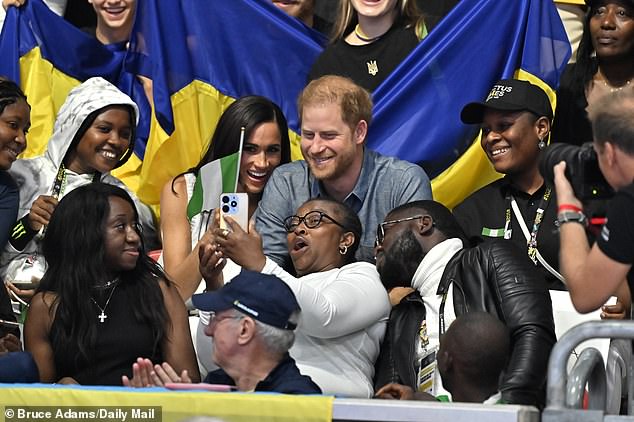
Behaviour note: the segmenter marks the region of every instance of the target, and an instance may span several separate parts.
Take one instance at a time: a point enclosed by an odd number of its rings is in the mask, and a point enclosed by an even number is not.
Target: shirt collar
[[[511,179],[506,175],[501,181],[501,186],[500,190],[501,194],[505,197],[509,195],[513,195],[515,197],[529,198],[533,197],[543,197],[548,182],[544,181],[541,187],[536,191],[532,195],[525,192],[513,185]]]

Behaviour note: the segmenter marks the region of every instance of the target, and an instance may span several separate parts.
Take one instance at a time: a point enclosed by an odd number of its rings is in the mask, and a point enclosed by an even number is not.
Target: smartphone
[[[247,193],[223,193],[220,197],[220,228],[231,230],[224,219],[225,216],[228,216],[238,223],[244,231],[248,231],[248,197]]]
[[[196,383],[166,383],[165,388],[172,390],[196,390],[222,392],[226,392],[235,391],[236,387],[220,384]]]

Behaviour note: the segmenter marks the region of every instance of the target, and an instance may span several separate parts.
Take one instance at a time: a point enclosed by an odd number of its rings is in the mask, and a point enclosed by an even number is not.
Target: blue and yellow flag
[[[172,177],[197,164],[206,150],[220,115],[235,99],[247,95],[263,95],[279,105],[287,118],[291,132],[297,132],[299,127],[296,104],[296,99],[305,85],[309,69],[319,53],[325,40],[323,36],[282,12],[268,0],[242,0],[220,1],[198,0],[145,0],[138,3],[137,18],[133,32],[125,67],[128,72],[145,76],[153,81],[153,99],[155,118],[141,172],[141,184],[138,193],[141,198],[152,203],[158,202],[158,195],[163,184]],[[297,143],[298,139],[296,133],[291,137],[293,158],[301,158]]]
[[[144,94],[141,81],[123,70],[123,63],[125,55],[125,44],[104,46],[93,37],[70,24],[50,10],[41,0],[29,0],[22,8],[9,7],[0,38],[0,74],[5,76],[19,83],[25,92],[32,108],[31,115],[32,126],[28,136],[28,148],[24,156],[28,157],[42,154],[51,135],[56,115],[70,90],[83,81],[95,76],[103,77],[127,94],[138,104],[141,118],[137,132],[137,139],[135,143],[135,154],[139,159],[143,158],[150,125],[151,108]],[[139,161],[133,160],[137,166]]]
[[[71,87],[94,75],[104,76],[131,96],[141,107],[141,139],[135,147],[136,158],[116,173],[148,204],[158,204],[161,187],[172,177],[197,164],[207,147],[220,115],[237,97],[256,94],[268,97],[281,106],[294,133],[300,129],[295,100],[305,84],[310,67],[325,43],[324,37],[274,7],[269,0],[148,0],[140,1],[128,51],[105,47],[48,10],[41,0],[31,0],[21,9],[10,8],[0,39],[0,73],[20,81],[33,107],[28,156],[41,153],[52,130],[54,117]],[[462,0],[375,92],[375,117],[367,139],[370,148],[423,165],[433,179],[434,197],[452,207],[474,190],[497,177],[474,138],[477,129],[461,124],[458,114],[465,103],[483,99],[496,80],[511,77],[525,78],[548,89],[551,96],[570,53],[568,42],[552,0]],[[137,74],[151,79],[152,112]],[[294,135],[292,158],[302,158]]]
[[[477,128],[461,124],[460,111],[465,104],[472,101],[483,101],[496,80],[507,78],[527,79],[545,89],[554,103],[559,77],[570,56],[569,42],[552,0],[462,0],[379,87],[374,93],[375,111],[368,142],[369,147],[387,155],[393,155],[422,165],[433,179],[432,183],[434,198],[450,207],[457,205],[470,193],[498,177],[474,138]]]

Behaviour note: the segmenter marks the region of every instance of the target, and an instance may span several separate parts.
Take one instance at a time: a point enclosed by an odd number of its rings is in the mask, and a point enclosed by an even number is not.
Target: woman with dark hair
[[[17,158],[26,148],[26,135],[30,126],[30,108],[25,95],[17,84],[6,79],[0,78],[0,248],[5,248],[11,226],[16,220],[19,202],[18,188],[11,175],[7,172]],[[19,351],[21,347],[18,338],[19,334],[17,329],[6,325],[0,325],[0,355],[7,352]],[[16,321],[6,289],[0,281],[0,319],[12,322]]]
[[[432,20],[423,18],[414,0],[381,0],[370,2],[358,0],[341,0],[330,43],[313,64],[308,79],[313,80],[328,74],[333,74],[348,77],[367,90],[373,91],[417,45],[427,34],[433,24]]]
[[[310,376],[325,394],[370,398],[373,394],[374,363],[377,358],[391,308],[387,294],[374,265],[364,262],[353,262],[362,232],[362,226],[356,213],[350,207],[330,199],[322,197],[304,202],[294,215],[287,217],[284,224],[287,232],[288,249],[297,277],[288,273],[263,254],[261,237],[252,226],[248,233],[227,217],[231,230],[213,229],[213,239],[202,247],[201,267],[209,289],[217,289],[222,285],[215,280],[215,268],[219,259],[226,257],[247,269],[277,276],[289,286],[295,295],[302,311],[296,334],[296,340],[290,352],[302,374]]]
[[[161,230],[163,241],[163,260],[165,271],[177,286],[183,299],[187,300],[200,287],[202,278],[198,266],[198,244],[201,237],[205,236],[211,215],[211,210],[205,210],[193,216],[188,216],[188,203],[192,199],[195,182],[201,167],[213,161],[237,152],[240,144],[241,128],[245,129],[241,158],[237,191],[248,193],[250,218],[258,205],[265,185],[273,171],[279,165],[290,161],[290,144],[286,119],[278,106],[266,98],[258,96],[247,96],[237,100],[228,107],[222,115],[210,142],[210,146],[198,165],[177,176],[164,186],[161,197]],[[234,275],[238,273],[239,269],[234,268]]]
[[[576,63],[568,65],[561,78],[560,86],[557,93],[557,106],[553,129],[552,141],[579,145],[593,141],[591,125],[586,111],[588,106],[607,93],[625,89],[634,90],[634,0],[585,0],[589,8],[584,25],[584,30],[577,54]]]
[[[109,184],[93,183],[75,189],[61,200],[50,220],[43,242],[43,250],[48,266],[30,306],[25,325],[25,345],[36,361],[42,382],[61,382],[97,385],[122,385],[122,375],[131,376],[131,367],[138,356],[152,356],[158,361],[167,361],[180,372],[186,369],[193,378],[199,378],[192,344],[187,325],[187,313],[178,292],[166,278],[157,264],[145,254],[138,217],[134,202],[125,190]]]
[[[15,219],[9,242],[0,257],[0,274],[16,294],[26,294],[18,287],[29,288],[41,278],[46,266],[39,250],[39,243],[59,199],[77,187],[93,182],[99,181],[126,188],[120,180],[110,175],[110,171],[124,164],[133,152],[136,125],[138,120],[138,110],[135,103],[113,85],[101,78],[91,78],[71,91],[58,113],[53,132],[44,154],[35,158],[18,160],[10,170],[19,188],[20,202],[17,223]],[[149,208],[141,203],[131,194],[137,205],[146,243],[153,240],[154,232],[153,216]]]

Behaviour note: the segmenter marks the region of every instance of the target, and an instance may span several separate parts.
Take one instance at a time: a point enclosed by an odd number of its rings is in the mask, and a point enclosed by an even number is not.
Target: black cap
[[[473,102],[466,105],[461,112],[461,119],[463,123],[470,124],[477,124],[482,123],[484,113],[487,108],[505,111],[530,111],[539,116],[545,116],[552,120],[553,114],[551,105],[547,94],[539,87],[527,81],[511,79],[497,81],[489,93],[485,102]]]
[[[192,302],[196,308],[205,311],[219,312],[233,308],[264,323],[278,328],[292,330],[296,328],[296,323],[288,320],[294,312],[300,309],[293,292],[281,279],[276,276],[246,270],[242,270],[238,275],[220,289],[216,291],[193,295]]]

